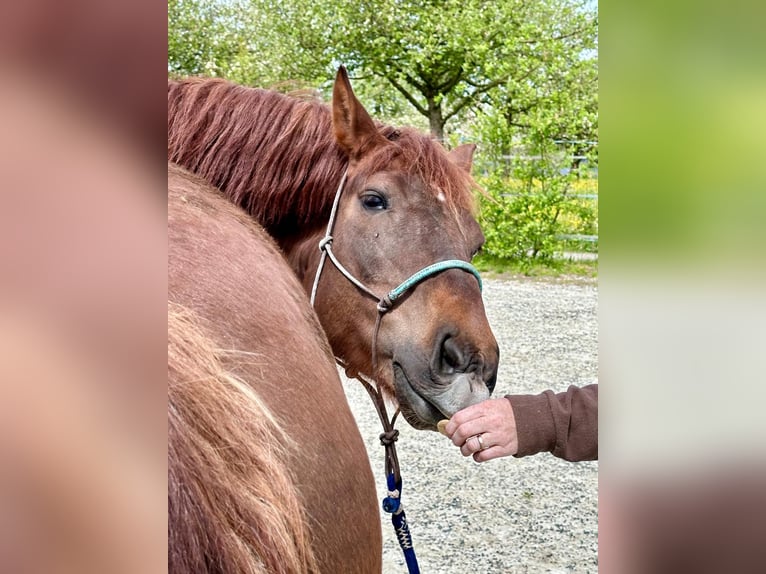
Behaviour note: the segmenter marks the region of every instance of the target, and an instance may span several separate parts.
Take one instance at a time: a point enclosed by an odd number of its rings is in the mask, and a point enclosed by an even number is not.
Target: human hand
[[[473,455],[475,462],[482,462],[500,457],[513,455],[518,452],[518,440],[514,414],[510,401],[505,398],[489,399],[466,408],[454,414],[445,427],[445,432],[455,445],[459,447],[463,456]]]

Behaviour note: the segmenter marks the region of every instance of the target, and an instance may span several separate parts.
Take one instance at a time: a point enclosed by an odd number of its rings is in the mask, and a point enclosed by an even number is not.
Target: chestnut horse
[[[485,241],[474,215],[474,184],[469,173],[474,146],[461,146],[448,153],[438,142],[409,128],[398,129],[375,123],[355,96],[344,68],[340,68],[335,81],[331,106],[212,79],[168,81],[168,157],[206,180],[258,221],[277,242],[307,293],[317,281],[315,309],[336,357],[352,375],[360,373],[376,381],[388,396],[395,399],[408,422],[416,428],[435,430],[438,421],[488,397],[495,384],[499,351],[485,315],[479,284],[468,262]],[[336,265],[325,265],[321,276],[316,272],[325,257],[317,247],[324,235],[322,247]],[[427,280],[408,281],[417,271],[428,269]],[[391,296],[397,284],[401,289],[395,302]]]
[[[227,573],[381,572],[382,537],[374,483],[365,447],[345,397],[329,344],[301,286],[274,243],[258,224],[201,179],[171,164],[168,175],[169,406],[168,417],[169,571],[176,574]]]

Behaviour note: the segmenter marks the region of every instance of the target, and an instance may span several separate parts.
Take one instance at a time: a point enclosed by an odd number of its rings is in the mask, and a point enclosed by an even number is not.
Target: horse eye
[[[364,207],[369,210],[383,210],[388,207],[386,199],[378,193],[367,193],[362,196],[361,200]]]

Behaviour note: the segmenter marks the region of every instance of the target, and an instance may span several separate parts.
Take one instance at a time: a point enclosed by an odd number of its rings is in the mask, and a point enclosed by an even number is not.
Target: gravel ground
[[[398,449],[404,483],[403,501],[422,573],[534,573],[597,572],[597,534],[598,462],[570,463],[545,454],[519,459],[508,457],[480,464],[461,456],[459,450],[438,433],[416,431],[401,421]],[[486,279],[484,293],[487,313],[502,352],[495,396],[513,393],[537,393],[547,389],[564,390],[570,384],[581,386],[597,381],[597,289],[595,285],[534,281]],[[376,438],[381,430],[372,404],[359,383],[344,379],[346,394],[368,448],[380,498],[384,495],[383,449]],[[388,516],[383,513],[384,574],[406,573],[406,567]]]

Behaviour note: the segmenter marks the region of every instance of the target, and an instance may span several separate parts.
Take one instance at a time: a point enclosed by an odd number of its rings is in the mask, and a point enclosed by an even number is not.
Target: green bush
[[[597,201],[580,198],[575,190],[582,187],[574,175],[550,175],[541,179],[535,178],[529,172],[526,179],[506,177],[500,169],[480,179],[487,194],[481,197],[479,220],[486,238],[484,253],[492,257],[520,262],[531,261],[553,264],[555,253],[574,248],[597,249],[597,244],[568,239],[562,236],[581,235],[592,235],[597,233]]]
[[[477,172],[483,174],[478,180],[487,194],[480,199],[480,219],[486,239],[485,257],[511,262],[517,267],[546,265],[557,269],[562,258],[555,256],[566,250],[597,250],[597,242],[586,242],[581,236],[597,235],[597,199],[582,196],[597,196],[596,168],[598,161],[597,98],[593,82],[579,82],[565,74],[544,89],[535,83],[508,84],[492,96],[494,107],[477,114],[474,126],[478,140],[483,142]],[[594,80],[595,60],[580,60],[579,64],[588,64],[586,76]]]

